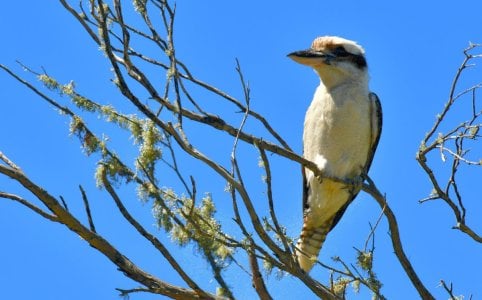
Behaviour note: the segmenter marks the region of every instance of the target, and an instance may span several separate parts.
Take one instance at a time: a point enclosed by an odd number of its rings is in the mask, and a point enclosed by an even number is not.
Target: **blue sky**
[[[406,252],[423,281],[436,298],[449,298],[438,285],[440,278],[453,283],[455,293],[480,298],[481,267],[479,245],[453,229],[454,219],[447,207],[440,202],[417,204],[432,191],[428,180],[414,159],[418,145],[444,104],[454,75],[463,58],[462,51],[471,42],[482,43],[480,16],[482,2],[473,0],[457,4],[450,2],[430,4],[421,1],[373,1],[369,3],[350,0],[340,3],[333,1],[304,1],[302,5],[285,2],[178,1],[177,6],[176,33],[177,56],[200,78],[241,99],[242,92],[235,68],[235,58],[239,59],[246,79],[250,82],[253,109],[263,114],[296,151],[301,152],[301,137],[304,114],[318,81],[314,72],[289,60],[285,54],[309,47],[312,40],[318,35],[339,35],[359,42],[366,49],[371,77],[370,89],[378,94],[382,102],[384,117],[383,135],[370,173],[397,215]],[[0,119],[0,149],[14,161],[34,180],[55,195],[63,195],[72,210],[82,217],[83,211],[78,185],[82,184],[91,198],[97,227],[117,246],[142,267],[168,281],[180,282],[166,272],[166,263],[114,213],[115,208],[108,196],[96,188],[93,175],[97,158],[84,156],[76,139],[68,136],[68,120],[4,73],[0,72],[2,115]],[[107,260],[63,227],[46,221],[14,203],[0,199],[1,255],[3,259],[0,287],[4,299],[119,299],[114,288],[130,288],[138,286],[126,278]],[[0,33],[4,42],[0,50],[0,62],[29,78],[14,61],[18,60],[38,71],[43,66],[50,75],[65,83],[74,79],[80,91],[103,102],[117,105],[122,99],[110,82],[111,75],[105,58],[75,20],[56,1],[6,1],[0,11]],[[369,222],[374,223],[380,212],[375,202],[362,192],[325,243],[320,259],[328,263],[334,254],[353,261],[355,254],[352,247],[362,247],[369,230]],[[301,178],[298,166],[273,158],[276,207],[291,236],[296,236],[301,228]],[[416,294],[392,253],[386,222],[382,221],[376,237],[377,243],[375,269],[384,284],[383,293],[390,299],[416,299]],[[188,171],[198,175],[198,189],[203,192],[211,192],[220,209],[220,217],[229,220],[229,195],[223,192],[224,183],[197,164],[187,160],[180,164],[193,167]],[[479,183],[480,169],[465,170],[461,175],[464,182],[468,223],[476,230],[482,231]],[[275,299],[310,298],[308,291],[289,278],[279,281],[272,276],[267,281]],[[232,141],[221,137],[216,144],[203,142],[201,130],[192,127],[189,132],[200,149],[227,162]],[[216,285],[207,278],[207,264],[191,264],[191,258],[198,255],[191,249],[172,249],[183,256],[179,259],[213,292]],[[98,126],[99,132],[106,131],[120,154],[133,155],[132,140],[108,126]],[[155,231],[149,205],[135,201],[133,192],[126,188],[123,194],[132,198],[128,205],[146,226]],[[260,189],[262,171],[258,168],[255,154],[242,157],[252,190]],[[0,176],[0,190],[16,193],[33,199],[10,180]],[[482,68],[469,70],[464,80],[464,88],[481,81]],[[235,292],[241,300],[253,297],[242,286],[249,287],[249,282],[243,282]],[[311,274],[316,278],[326,282],[328,272],[319,268]],[[208,108],[223,110],[223,106],[205,99]],[[155,299],[152,295],[138,294],[131,299]],[[93,125],[101,123],[94,115],[86,119]],[[119,104],[125,112],[136,112],[129,105]],[[473,149],[473,156],[481,158],[481,147]],[[169,178],[160,176],[166,186],[173,185]],[[242,275],[232,272],[227,275],[234,280]],[[247,128],[256,132],[254,124],[249,122]],[[441,173],[448,166],[439,163]],[[158,232],[164,242],[170,239]],[[152,74],[164,79],[165,73]],[[225,221],[228,230],[235,226]]]

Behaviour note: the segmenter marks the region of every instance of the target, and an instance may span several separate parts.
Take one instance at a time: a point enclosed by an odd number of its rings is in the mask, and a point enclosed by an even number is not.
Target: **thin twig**
[[[133,280],[138,282],[148,288],[154,293],[165,295],[179,299],[193,299],[198,298],[198,293],[188,289],[169,284],[140,269],[131,261],[101,236],[93,232],[81,224],[76,218],[63,208],[59,202],[45,190],[33,182],[21,172],[5,166],[0,165],[0,173],[16,181],[33,194],[51,211],[56,215],[58,222],[63,224],[68,227],[71,231],[76,233],[93,247],[103,254],[123,272],[127,276]],[[216,296],[210,294],[205,298],[210,299],[216,299]]]
[[[79,187],[82,197],[85,209],[88,219],[90,230],[95,233],[96,233],[96,231],[95,227],[91,213],[89,202],[85,191],[81,185],[79,185]]]
[[[266,184],[268,202],[271,219],[274,225],[276,233],[280,239],[284,247],[284,250],[289,254],[291,254],[289,243],[288,243],[285,232],[280,225],[275,212],[274,203],[272,193],[271,170],[268,158],[265,151],[263,149],[259,149],[259,151],[262,161],[266,176],[265,180]]]
[[[272,298],[268,290],[267,290],[265,282],[259,269],[259,265],[256,257],[254,254],[254,250],[252,246],[253,245],[249,245],[248,253],[250,265],[252,273],[252,282],[255,289],[260,299],[264,300],[268,300],[272,299]],[[251,239],[251,243],[253,242]]]
[[[453,228],[460,230],[470,236],[474,241],[481,242],[480,236],[465,224],[465,217],[467,212],[463,201],[462,192],[459,188],[457,180],[457,176],[460,165],[463,163],[469,166],[480,166],[480,161],[468,159],[466,156],[469,152],[465,144],[472,140],[480,139],[479,130],[482,125],[478,120],[482,112],[477,110],[476,103],[476,90],[482,87],[482,82],[456,93],[461,81],[462,75],[467,68],[475,66],[475,64],[469,64],[473,59],[481,57],[480,55],[474,55],[469,52],[480,45],[475,44],[471,44],[464,51],[464,58],[455,75],[449,92],[449,96],[442,111],[438,116],[434,124],[423,140],[416,157],[419,164],[428,176],[433,187],[434,191],[427,198],[420,200],[420,203],[432,200],[440,199],[446,203],[451,209],[457,223]],[[471,114],[470,118],[451,129],[445,134],[439,133],[435,137],[435,132],[444,124],[449,121],[446,121],[449,111],[453,108],[455,103],[461,101],[463,96],[471,93],[471,100],[470,104]],[[450,175],[446,183],[444,184],[438,179],[428,161],[428,154],[436,149],[439,150],[444,163],[446,159],[445,153],[448,153],[452,160],[450,170]],[[445,185],[445,190],[441,186]]]
[[[107,191],[111,196],[123,217],[147,240],[157,249],[158,249],[174,269],[193,290],[195,293],[201,297],[205,297],[209,298],[208,294],[197,285],[187,274],[184,270],[177,262],[167,249],[156,237],[149,233],[147,231],[128,211],[115,191],[107,178],[107,174],[104,170],[101,175],[102,175],[102,182]]]
[[[148,289],[144,288],[140,288],[128,289],[115,288],[115,290],[119,291],[119,296],[124,297],[128,297],[133,293],[137,293],[141,292],[152,293],[152,291]]]
[[[440,280],[440,284],[448,294],[450,296],[449,300],[458,300],[459,298],[460,297],[456,297],[453,293],[453,286],[451,282],[449,287],[447,285],[444,280]]]
[[[36,206],[28,201],[17,195],[12,194],[0,191],[0,198],[10,199],[23,205],[30,209],[41,216],[53,222],[59,222],[59,220],[56,216],[44,211],[40,208]]]
[[[60,195],[59,197],[61,201],[61,203],[63,207],[66,211],[70,211],[69,210],[67,203],[64,198],[64,197]]]
[[[398,224],[395,215],[389,206],[384,196],[379,191],[370,177],[366,176],[367,183],[363,183],[362,190],[371,195],[377,202],[383,211],[388,221],[393,248],[397,257],[405,272],[407,274],[413,285],[417,290],[422,299],[435,299],[421,281],[411,263],[404,252],[400,236]]]
[[[376,221],[375,226],[371,227],[370,233],[369,234],[367,238],[364,246],[364,250],[366,251],[368,247],[368,244],[371,238],[374,240],[375,231],[379,224],[382,219],[383,215],[384,215],[384,211],[385,207],[384,206],[381,210],[380,214]],[[374,245],[374,241],[372,247],[373,250]]]
[[[9,166],[14,169],[18,171],[21,171],[21,169],[15,164],[4,154],[0,151],[0,160],[1,160],[7,164]]]

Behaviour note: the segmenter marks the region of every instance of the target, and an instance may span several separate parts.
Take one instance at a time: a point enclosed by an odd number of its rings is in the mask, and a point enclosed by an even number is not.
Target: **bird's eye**
[[[350,55],[350,53],[346,51],[346,50],[343,46],[339,46],[337,47],[333,50],[333,54],[334,54],[339,57],[345,57]]]

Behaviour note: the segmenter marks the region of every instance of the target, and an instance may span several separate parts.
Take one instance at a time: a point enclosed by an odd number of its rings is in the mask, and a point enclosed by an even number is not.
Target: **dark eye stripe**
[[[334,54],[339,57],[346,57],[352,54],[350,54],[350,53],[346,51],[346,50],[343,46],[339,46],[337,47],[333,50],[333,54]]]
[[[366,67],[367,63],[365,57],[362,55],[353,54],[349,52],[342,46],[339,46],[332,50],[332,53],[336,56],[340,58],[343,58],[352,62],[359,68],[361,69]]]
[[[367,67],[367,63],[365,57],[362,55],[353,55],[353,53],[350,57],[350,59],[358,68],[362,69]]]

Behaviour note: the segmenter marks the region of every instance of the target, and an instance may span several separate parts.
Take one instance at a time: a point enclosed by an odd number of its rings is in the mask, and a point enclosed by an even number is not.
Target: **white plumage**
[[[305,116],[303,139],[303,154],[305,158],[316,163],[324,175],[344,179],[355,179],[368,171],[378,142],[381,130],[381,107],[376,95],[369,92],[367,67],[363,49],[354,42],[339,37],[325,36],[315,39],[310,49],[291,53],[289,57],[297,62],[314,68],[321,80]],[[337,224],[347,207],[360,191],[347,188],[344,184],[327,179],[316,178],[311,170],[304,168],[303,173],[303,211],[304,219],[303,228],[296,249],[297,260],[301,268],[307,272],[312,268],[327,234]]]

